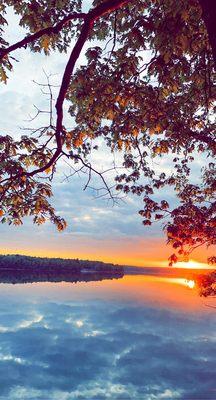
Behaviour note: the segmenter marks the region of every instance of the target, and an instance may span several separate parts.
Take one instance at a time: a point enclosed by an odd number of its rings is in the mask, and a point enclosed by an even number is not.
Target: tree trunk
[[[216,70],[216,0],[199,0],[200,5],[202,9],[202,17],[205,23],[207,30],[209,38],[209,41],[212,48],[213,55],[215,67]]]

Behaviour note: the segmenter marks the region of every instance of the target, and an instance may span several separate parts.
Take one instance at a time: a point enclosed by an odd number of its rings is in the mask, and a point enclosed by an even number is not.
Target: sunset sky
[[[54,182],[54,192],[53,203],[61,216],[65,217],[68,223],[68,227],[64,232],[60,233],[49,223],[39,227],[33,225],[30,219],[25,219],[23,227],[17,227],[2,225],[0,229],[1,234],[0,253],[16,253],[41,256],[94,259],[123,264],[145,266],[166,266],[168,257],[173,250],[166,245],[160,222],[151,227],[142,227],[142,219],[137,213],[142,207],[142,198],[128,197],[114,206],[105,199],[95,199],[93,190],[82,191],[87,177],[74,176],[70,181],[64,180],[64,173],[68,173],[66,166],[61,164],[57,176]],[[7,85],[1,88],[3,100],[0,104],[1,124],[1,132],[16,137],[23,133],[20,128],[29,126],[28,119],[35,114],[34,105],[42,109],[47,108],[47,97],[41,95],[40,87],[31,81],[35,80],[40,83],[46,82],[43,70],[48,74],[57,74],[52,78],[54,83],[59,83],[66,60],[66,56],[55,53],[48,57],[32,54],[27,50],[19,50],[12,55],[20,61],[14,64],[14,72],[9,74],[9,80]],[[10,15],[10,20],[13,31],[8,28],[8,34],[9,42],[12,43],[23,37],[24,33],[21,29],[13,29],[17,24],[16,16]],[[112,162],[105,150],[100,152],[94,157],[100,168],[105,168]],[[207,252],[204,248],[194,253],[192,257],[195,261],[202,262],[206,261]],[[166,193],[166,199],[172,204],[175,200],[172,193]],[[162,171],[168,167],[163,159],[158,167]],[[36,119],[33,126],[40,126],[40,119]],[[208,252],[208,256],[213,255],[211,248]],[[84,55],[79,62],[84,63]],[[95,182],[96,188],[99,182]]]
[[[211,36],[207,37],[212,5],[205,12],[202,0],[191,2],[183,0],[63,0],[59,1],[29,0],[0,0],[0,82],[1,90],[0,115],[0,400],[85,400],[172,400],[201,399],[212,400],[216,392],[215,371],[216,273],[214,263],[215,247],[201,247],[202,243],[214,243],[214,145],[212,129],[213,121],[213,60],[211,52]],[[67,54],[59,52],[66,47]],[[24,48],[12,51],[20,45]]]

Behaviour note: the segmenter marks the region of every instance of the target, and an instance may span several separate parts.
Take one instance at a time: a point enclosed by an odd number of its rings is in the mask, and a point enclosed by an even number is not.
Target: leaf
[[[47,174],[48,174],[52,171],[52,167],[50,167],[46,169],[45,172]]]
[[[161,207],[162,209],[166,209],[169,208],[169,205],[167,201],[163,200],[161,202]]]
[[[5,71],[1,65],[0,67],[0,80],[6,84],[7,82],[7,76],[5,72]]]
[[[160,124],[157,124],[155,128],[155,130],[158,134],[159,133],[162,131],[162,128]]]
[[[114,118],[114,111],[112,110],[108,110],[106,117],[108,119],[113,120]]]
[[[160,144],[162,145],[155,146],[153,150],[155,154],[159,154],[168,153],[169,149],[168,151],[168,146],[164,144]]]
[[[159,220],[164,217],[163,216],[162,214],[161,214],[155,214],[155,220]]]
[[[165,87],[165,88],[162,89],[162,93],[164,97],[167,97],[170,93],[169,89]]]
[[[134,127],[132,130],[133,137],[134,135],[136,137],[137,136],[139,132],[138,128]]]
[[[151,224],[151,221],[147,220],[143,220],[143,225],[148,226],[152,225]]]
[[[44,49],[45,53],[48,53],[51,40],[49,36],[46,35],[42,38],[41,43],[41,47]]]

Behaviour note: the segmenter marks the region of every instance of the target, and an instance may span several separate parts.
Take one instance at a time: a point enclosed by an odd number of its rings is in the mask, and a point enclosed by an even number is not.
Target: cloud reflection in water
[[[186,313],[179,309],[172,309],[168,307],[155,307],[146,302],[140,303],[117,300],[97,300],[89,299],[84,302],[78,300],[68,301],[16,301],[2,296],[0,310],[0,389],[2,398],[11,400],[20,399],[62,400],[83,399],[140,399],[153,400],[160,399],[214,399],[216,394],[215,375],[215,342],[212,337],[214,320],[214,316],[206,310],[196,313]]]

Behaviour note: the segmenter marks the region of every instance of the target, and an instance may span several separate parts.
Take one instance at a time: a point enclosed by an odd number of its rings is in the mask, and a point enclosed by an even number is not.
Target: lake
[[[96,400],[109,399],[135,399],[158,400],[163,399],[216,400],[216,358],[215,345],[216,309],[211,307],[215,299],[206,299],[200,298],[192,282],[179,278],[143,276],[125,276],[121,279],[72,284],[66,283],[0,284],[0,398],[12,400],[18,399],[57,400],[92,399]]]

